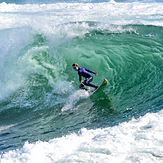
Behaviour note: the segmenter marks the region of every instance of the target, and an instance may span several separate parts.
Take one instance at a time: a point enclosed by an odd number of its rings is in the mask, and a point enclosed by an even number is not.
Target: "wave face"
[[[162,62],[163,56],[163,3],[146,3],[138,2],[118,3],[114,1],[108,2],[57,3],[47,4],[40,4],[35,1],[31,4],[23,3],[11,4],[7,1],[0,4],[0,37],[2,41],[0,43],[0,83],[1,87],[0,96],[0,146],[2,162],[36,162],[38,158],[38,148],[41,155],[39,162],[102,162],[121,160],[125,162],[161,162],[163,158],[162,153],[162,114],[163,84],[162,80],[163,74],[163,66]],[[78,74],[72,68],[72,63],[76,62],[81,66],[99,73],[97,76],[93,76],[93,83],[99,86],[105,77],[109,82],[108,86],[98,94],[90,98],[88,93],[79,89],[79,84]]]

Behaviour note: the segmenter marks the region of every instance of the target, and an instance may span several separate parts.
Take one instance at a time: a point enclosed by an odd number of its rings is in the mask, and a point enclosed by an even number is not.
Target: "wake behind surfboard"
[[[107,79],[104,79],[104,80],[100,86],[92,93],[91,93],[90,97],[91,96],[98,93],[108,85],[108,83]]]

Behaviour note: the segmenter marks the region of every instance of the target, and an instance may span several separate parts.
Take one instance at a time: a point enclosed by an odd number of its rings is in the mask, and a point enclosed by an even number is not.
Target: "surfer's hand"
[[[82,79],[80,83],[83,83],[83,81]]]
[[[97,75],[98,75],[98,73],[94,74]]]

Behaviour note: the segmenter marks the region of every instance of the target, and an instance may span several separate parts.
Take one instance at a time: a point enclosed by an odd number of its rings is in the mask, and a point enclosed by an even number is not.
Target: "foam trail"
[[[85,91],[81,90],[79,90],[77,91],[69,97],[65,105],[62,109],[62,111],[66,111],[73,108],[74,106],[77,102],[78,101],[81,99],[88,98],[89,97],[89,93]]]

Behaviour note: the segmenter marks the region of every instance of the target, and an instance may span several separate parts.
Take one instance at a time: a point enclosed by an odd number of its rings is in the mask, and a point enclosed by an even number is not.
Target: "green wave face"
[[[1,85],[2,87],[0,95],[0,117],[2,125],[19,124],[22,132],[18,132],[20,137],[25,132],[31,134],[30,138],[31,142],[35,141],[36,135],[29,131],[34,130],[38,133],[37,139],[44,140],[60,136],[69,132],[76,132],[83,127],[90,128],[94,128],[115,125],[123,121],[127,121],[134,117],[138,117],[149,112],[155,112],[162,109],[162,84],[163,68],[162,64],[163,50],[163,28],[155,26],[136,25],[120,26],[115,26],[111,25],[104,29],[100,28],[93,22],[83,22],[87,25],[87,29],[82,29],[82,21],[77,23],[71,23],[64,26],[78,26],[72,30],[74,31],[64,32],[60,35],[56,34],[51,35],[43,33],[39,33],[29,28],[18,28],[1,31],[0,36],[5,39],[1,46],[5,50],[1,54],[1,70]],[[105,77],[109,83],[101,92],[91,98],[84,92],[79,90],[79,81],[77,72],[72,69],[72,64],[76,62],[81,66],[92,70],[99,73],[97,76],[93,75],[93,83],[99,86]],[[25,142],[30,136],[23,136],[23,140],[19,139],[19,141]],[[25,32],[25,37],[21,34]]]

